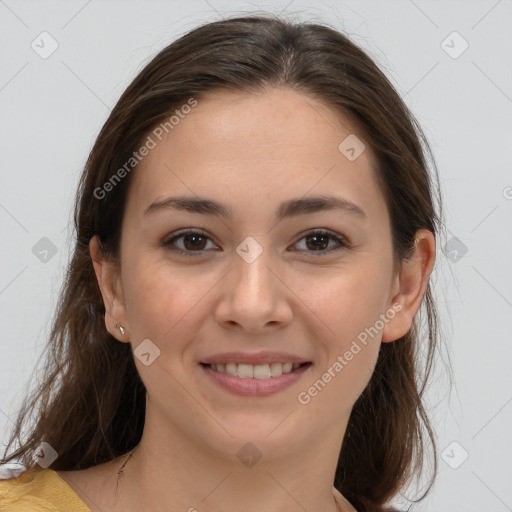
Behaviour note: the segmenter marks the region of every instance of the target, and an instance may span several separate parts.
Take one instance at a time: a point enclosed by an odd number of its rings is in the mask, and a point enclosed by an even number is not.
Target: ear
[[[435,260],[436,246],[435,238],[432,232],[425,229],[417,230],[413,255],[408,259],[403,261],[400,270],[394,280],[391,296],[387,311],[393,310],[396,314],[385,324],[382,334],[382,342],[392,342],[407,334],[412,327],[414,318],[421,304]]]
[[[129,332],[124,303],[124,298],[120,281],[120,274],[118,265],[106,258],[102,252],[98,235],[94,235],[89,242],[89,249],[94,269],[105,307],[105,323],[107,331],[117,339],[122,342],[129,342]],[[124,330],[124,336],[120,331],[119,326],[115,327],[117,322]]]

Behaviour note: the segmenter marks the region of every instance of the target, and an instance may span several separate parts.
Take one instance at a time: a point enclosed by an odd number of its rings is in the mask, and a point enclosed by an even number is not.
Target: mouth
[[[289,362],[281,363],[274,362],[256,365],[231,363],[224,364],[214,363],[200,363],[200,367],[209,380],[224,390],[237,395],[259,397],[272,395],[289,387],[296,383],[312,365],[312,362],[296,363]]]

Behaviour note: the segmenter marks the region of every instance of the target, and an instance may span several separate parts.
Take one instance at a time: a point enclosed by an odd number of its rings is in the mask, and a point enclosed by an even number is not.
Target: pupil
[[[307,238],[311,239],[310,240],[314,239],[314,240],[318,241],[318,239],[322,239],[326,240],[328,237],[325,235],[313,235]],[[317,249],[319,248],[325,248],[325,244],[320,244],[323,246],[321,247],[317,244],[313,244],[313,248]]]
[[[198,248],[201,243],[201,239],[203,239],[203,243],[204,241],[203,237],[199,235],[191,234],[193,235],[188,235],[185,237],[185,241],[190,241],[191,239],[192,238],[196,240],[196,242],[192,242],[192,247],[194,248]],[[197,243],[198,241],[199,238],[199,243]]]

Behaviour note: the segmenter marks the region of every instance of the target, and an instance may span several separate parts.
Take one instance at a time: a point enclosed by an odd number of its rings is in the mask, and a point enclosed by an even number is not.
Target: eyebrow
[[[276,212],[276,218],[280,220],[305,214],[310,214],[322,211],[340,210],[353,215],[362,219],[367,217],[363,209],[354,203],[339,196],[325,195],[313,197],[292,199],[282,202],[279,206]],[[177,196],[175,197],[169,197],[159,201],[156,201],[149,205],[144,212],[144,216],[149,214],[168,209],[182,211],[186,211],[196,214],[215,216],[221,218],[232,219],[233,215],[232,209],[228,206],[211,199],[203,198],[196,196]]]

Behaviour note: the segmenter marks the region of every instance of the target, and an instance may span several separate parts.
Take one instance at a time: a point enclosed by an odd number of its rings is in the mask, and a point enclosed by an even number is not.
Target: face
[[[122,342],[130,340],[133,350],[146,340],[146,365],[136,356],[135,362],[148,394],[146,422],[154,419],[163,436],[181,437],[206,449],[232,457],[248,441],[276,456],[323,440],[339,442],[353,405],[371,378],[381,342],[396,339],[391,333],[401,314],[395,306],[399,288],[394,269],[389,215],[382,192],[376,180],[376,161],[365,140],[350,123],[318,100],[287,89],[272,89],[258,94],[222,92],[201,100],[145,158],[133,173],[122,227],[121,263],[109,312],[128,331],[124,339],[110,327]],[[215,214],[204,207],[201,212],[155,204],[180,195],[220,203]],[[339,149],[340,142],[354,134],[367,147],[355,160]],[[336,197],[343,206],[319,209],[320,202],[298,203],[282,210],[281,204],[321,197]],[[244,376],[256,371],[258,378],[244,378],[226,373],[226,369]],[[212,362],[223,364],[220,372],[205,365]]]

